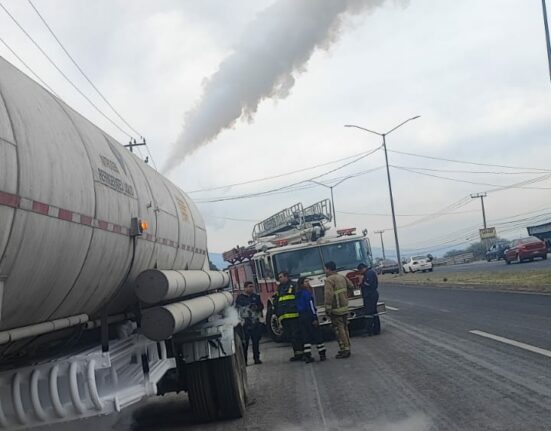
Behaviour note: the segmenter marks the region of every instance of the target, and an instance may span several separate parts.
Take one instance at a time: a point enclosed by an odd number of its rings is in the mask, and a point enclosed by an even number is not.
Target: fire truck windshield
[[[287,271],[292,279],[303,276],[309,276],[321,274],[324,272],[319,247],[312,247],[310,248],[301,249],[275,254],[273,258],[276,273],[283,271]]]
[[[324,272],[324,263],[330,261],[334,261],[338,270],[351,270],[356,268],[359,263],[367,263],[369,258],[369,254],[365,240],[355,240],[355,241],[335,243],[321,246],[317,246],[280,253],[273,255],[273,259],[275,272],[286,271],[290,274],[291,278],[318,275]]]
[[[355,270],[360,263],[367,263],[369,257],[366,242],[362,240],[355,241],[325,245],[321,247],[323,262],[334,261],[338,270]]]

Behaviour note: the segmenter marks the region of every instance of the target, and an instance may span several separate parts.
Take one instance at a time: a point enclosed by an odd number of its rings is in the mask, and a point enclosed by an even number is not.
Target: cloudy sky
[[[315,177],[329,185],[346,176],[374,170],[348,179],[334,190],[338,226],[368,228],[374,247],[380,243],[373,230],[388,229],[384,236],[388,248],[392,248],[392,225],[382,150],[324,176],[320,176],[381,145],[378,136],[342,127],[349,123],[384,132],[413,115],[422,115],[388,136],[388,149],[412,154],[480,163],[464,164],[389,152],[401,246],[409,252],[430,251],[437,253],[475,238],[482,221],[479,200],[471,200],[468,194],[487,191],[486,207],[489,225],[495,225],[500,235],[510,238],[525,234],[525,225],[551,219],[551,94],[540,0],[409,0],[318,0],[328,6],[313,16],[306,0],[295,0],[296,10],[289,14],[289,0],[182,1],[102,0],[33,0],[34,4],[72,55],[128,122],[146,137],[157,167],[172,165],[169,177],[186,192],[216,188],[208,191],[190,193],[204,215],[209,231],[209,249],[217,253],[247,241],[254,222],[297,202],[310,203],[328,197],[328,189],[301,181]],[[193,128],[225,106],[224,96],[237,88],[244,93],[254,86],[254,79],[270,77],[274,67],[284,67],[287,54],[302,50],[292,63],[290,76],[278,74],[276,97],[264,97],[234,123],[193,152],[185,137],[198,132]],[[98,114],[50,65],[4,12],[0,9],[0,36],[69,104],[125,144],[127,137]],[[26,0],[1,0],[3,4],[77,85],[108,112],[105,106],[60,49]],[[316,32],[330,31],[309,44],[297,38],[296,28],[312,24],[315,15]],[[245,199],[220,200],[296,185],[273,194]],[[20,62],[0,42],[0,54],[24,70]],[[239,186],[217,187],[274,176],[287,172],[295,173]],[[210,103],[205,115],[190,115]],[[231,73],[216,73],[229,62]],[[326,13],[337,17],[325,23]],[[499,189],[516,183],[516,188]]]

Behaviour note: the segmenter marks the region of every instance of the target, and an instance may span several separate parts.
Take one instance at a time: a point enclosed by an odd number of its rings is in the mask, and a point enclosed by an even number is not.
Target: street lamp
[[[400,253],[398,236],[396,218],[394,204],[389,167],[386,143],[386,136],[410,121],[412,121],[420,117],[420,115],[416,116],[408,119],[399,124],[385,133],[381,133],[371,130],[355,125],[345,125],[345,127],[351,127],[359,129],[382,137],[383,142],[383,146],[385,157],[387,175],[390,199],[395,242],[398,263],[399,265],[399,272],[402,273],[403,271],[401,264],[401,257]]]
[[[334,201],[333,189],[348,179],[352,178],[354,176],[349,176],[344,178],[332,185],[328,185],[314,180],[308,180],[311,182],[323,187],[328,188],[330,189],[331,195],[331,205],[334,224],[335,229],[337,227],[336,216],[335,206]]]
[[[549,32],[549,28],[547,14],[546,1],[542,0],[543,17],[544,21],[544,28],[546,40],[546,45],[548,57],[549,68],[550,80],[551,78],[551,40]]]

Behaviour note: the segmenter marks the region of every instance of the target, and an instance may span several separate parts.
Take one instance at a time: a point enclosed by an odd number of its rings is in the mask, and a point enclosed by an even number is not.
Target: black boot
[[[327,357],[326,355],[326,351],[325,350],[320,352],[319,351],[320,360],[321,362],[326,361]]]
[[[303,355],[301,354],[297,354],[299,355],[296,355],[290,358],[289,361],[293,362],[297,362],[297,361],[299,362],[303,360]]]

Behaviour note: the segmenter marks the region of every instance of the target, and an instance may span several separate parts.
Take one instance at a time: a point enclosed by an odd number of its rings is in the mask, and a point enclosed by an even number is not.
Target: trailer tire
[[[244,416],[247,400],[248,392],[245,361],[240,337],[236,335],[235,341],[236,345],[236,351],[234,355],[210,361],[214,384],[216,388],[216,395],[218,407],[218,417],[221,419],[236,419]]]
[[[209,370],[209,361],[201,361],[186,365],[186,380],[188,384],[188,394],[191,408],[194,419],[198,422],[210,422],[217,419],[217,407],[213,384]]]

